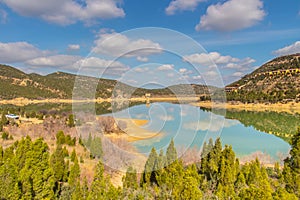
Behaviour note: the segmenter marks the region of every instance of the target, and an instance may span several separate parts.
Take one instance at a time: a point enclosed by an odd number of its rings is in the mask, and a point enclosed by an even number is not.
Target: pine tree
[[[171,194],[171,197],[167,197],[170,199],[179,199],[182,194],[184,190],[188,193],[189,193],[188,188],[185,188],[185,184],[184,181],[187,181],[191,184],[193,185],[191,181],[190,183],[189,177],[186,177],[186,180],[184,180],[185,174],[185,173],[182,161],[178,161],[176,158],[176,160],[162,170],[161,174],[158,178],[157,182],[160,187],[164,188],[165,192]],[[187,195],[189,194],[184,194]]]
[[[72,167],[71,168],[68,180],[69,185],[73,187],[74,187],[79,183],[80,179],[80,167],[78,161],[78,159],[76,153],[75,154],[74,163]]]
[[[15,187],[18,185],[18,172],[15,164],[9,159],[6,160],[5,159],[3,165],[0,166],[0,186],[1,184],[0,191],[0,199],[20,199],[21,194],[19,187]]]
[[[299,199],[300,197],[300,129],[299,127],[297,134],[292,138],[291,143],[290,157],[285,159],[284,164],[283,174],[286,185],[286,190],[290,193],[294,193]]]
[[[205,157],[208,153],[209,151],[208,152],[208,147],[206,142],[204,142],[203,145],[201,154],[201,158]]]
[[[143,175],[141,181],[141,185],[143,185],[145,183],[152,183],[156,182],[155,173],[154,174],[155,167],[157,160],[157,156],[158,158],[156,151],[154,147],[153,147],[149,156],[145,164]]]
[[[166,165],[169,165],[177,159],[177,153],[174,143],[173,139],[172,139],[167,149],[166,154]]]
[[[70,114],[68,118],[68,126],[71,127],[75,127],[75,123],[74,116],[73,114]]]
[[[83,184],[81,188],[81,192],[82,196],[81,196],[83,200],[84,200],[88,199],[89,193],[89,189],[86,177],[84,177]]]
[[[216,185],[217,179],[217,174],[219,169],[219,165],[221,157],[222,149],[222,145],[220,139],[221,138],[218,138],[215,143],[215,144],[211,150],[205,157],[201,159],[201,163],[200,170],[201,174],[204,174],[208,181],[212,182],[214,186],[215,183]]]
[[[61,183],[66,180],[67,176],[68,166],[65,162],[64,159],[65,156],[62,148],[61,145],[58,145],[53,154],[51,155],[50,160],[50,166],[52,169],[54,174],[55,182],[55,188],[54,190],[57,195],[60,192],[61,188]]]
[[[100,159],[101,158],[103,153],[102,148],[102,142],[100,137],[93,137],[95,138],[91,141],[90,150],[91,155],[93,158],[97,158]]]
[[[113,186],[108,178],[104,176],[104,167],[100,160],[96,167],[96,173],[94,179],[92,183],[90,192],[88,198],[90,200],[99,200],[110,199],[112,200],[117,199],[119,195],[119,191]]]
[[[0,144],[0,166],[3,164],[4,160],[3,155],[4,157],[4,151],[2,146]]]
[[[50,158],[48,145],[42,140],[44,139],[37,139],[33,144],[33,152],[30,158],[26,165],[29,165],[29,168],[32,168],[32,178],[34,198],[37,199],[53,199],[54,197],[54,192],[53,190],[55,186],[55,183],[54,174],[49,164],[49,158]]]
[[[71,161],[74,162],[76,157],[77,157],[75,149],[74,148],[71,154]]]
[[[186,168],[182,182],[183,183],[182,188],[182,190],[180,194],[180,199],[191,199],[197,200],[202,198],[202,193],[199,188],[200,178],[199,174],[197,173],[197,169],[195,165],[193,165],[195,164],[191,165]]]
[[[65,135],[63,131],[58,131],[56,135],[56,141],[57,145],[61,145],[66,143],[66,140]]]
[[[90,132],[89,135],[85,145],[86,145],[87,148],[90,148],[92,143],[92,137]]]
[[[131,166],[127,169],[126,174],[123,178],[123,187],[125,188],[129,188],[135,190],[138,188],[137,178],[137,174],[135,169]]]
[[[157,159],[155,163],[154,169],[155,173],[155,175],[156,177],[160,175],[161,172],[166,165],[166,158],[162,149],[161,149]]]
[[[9,123],[9,122],[5,115],[5,114],[3,111],[1,118],[1,124],[4,125],[10,124]]]

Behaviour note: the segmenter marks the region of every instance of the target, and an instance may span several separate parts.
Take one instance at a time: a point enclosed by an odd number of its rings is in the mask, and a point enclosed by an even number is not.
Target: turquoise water
[[[140,105],[131,107],[125,110],[120,111],[112,114],[117,118],[145,119],[150,121],[143,128],[152,131],[157,132],[159,136],[149,139],[136,141],[131,143],[136,147],[139,152],[147,154],[149,153],[152,147],[165,150],[172,138],[173,138],[177,148],[185,149],[195,147],[200,149],[204,141],[208,141],[210,137],[214,139],[220,137],[223,145],[227,144],[232,146],[233,149],[238,157],[243,157],[258,152],[262,152],[270,155],[273,160],[278,160],[280,155],[287,155],[290,149],[290,145],[279,137],[255,130],[253,127],[246,127],[237,120],[226,119],[223,116],[214,114],[211,112],[203,111],[197,107],[186,105],[166,103],[153,103],[148,107],[145,105]]]

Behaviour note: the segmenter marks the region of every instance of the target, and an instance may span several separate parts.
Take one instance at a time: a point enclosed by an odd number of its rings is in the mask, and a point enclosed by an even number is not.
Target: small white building
[[[12,119],[16,120],[19,119],[19,116],[14,114],[9,114],[5,115],[7,119]]]

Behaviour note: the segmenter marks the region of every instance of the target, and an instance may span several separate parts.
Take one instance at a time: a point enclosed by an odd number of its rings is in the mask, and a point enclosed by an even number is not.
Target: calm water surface
[[[182,105],[167,103],[154,103],[149,106],[143,105],[134,106],[124,110],[112,114],[117,118],[145,119],[150,121],[143,128],[159,133],[158,136],[150,139],[136,141],[132,144],[142,153],[148,154],[153,146],[157,149],[165,149],[173,137],[176,147],[179,148],[184,148],[195,147],[200,149],[204,141],[208,141],[210,137],[214,139],[220,137],[223,145],[227,144],[232,146],[233,149],[238,157],[246,156],[256,152],[261,152],[269,154],[272,159],[278,160],[279,156],[288,154],[290,147],[288,143],[280,138],[270,134],[255,130],[252,126],[245,127],[242,123],[237,120],[227,119],[222,115],[218,115],[208,111],[203,111],[197,107],[186,105]]]

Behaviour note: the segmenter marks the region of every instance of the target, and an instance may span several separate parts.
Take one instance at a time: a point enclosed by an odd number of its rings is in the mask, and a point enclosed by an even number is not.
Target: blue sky
[[[293,0],[280,1],[262,0],[125,0],[26,0],[0,0],[0,63],[12,65],[28,73],[33,72],[44,74],[60,71],[85,74],[101,77],[119,79],[129,84],[142,86],[148,84],[155,84],[163,86],[179,83],[205,83],[220,86],[238,79],[264,63],[277,56],[300,52],[300,2]]]

